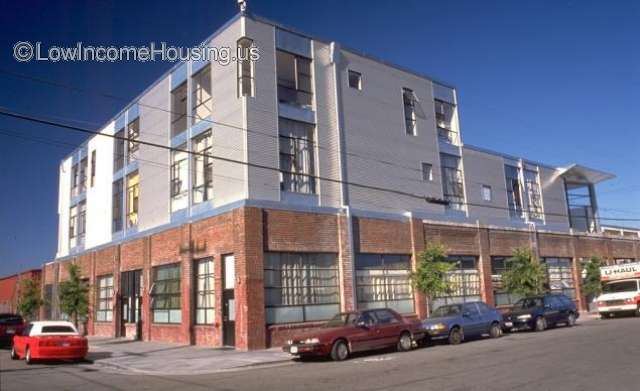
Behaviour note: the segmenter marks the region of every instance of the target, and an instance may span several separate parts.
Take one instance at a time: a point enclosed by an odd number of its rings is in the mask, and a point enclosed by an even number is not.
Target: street
[[[639,317],[607,320],[581,319],[575,328],[558,327],[541,333],[525,332],[510,334],[496,340],[487,339],[468,342],[458,346],[439,344],[405,353],[388,352],[360,355],[339,363],[328,361],[299,362],[295,361],[267,366],[204,375],[182,376],[152,376],[110,371],[93,364],[44,364],[28,366],[22,361],[10,361],[8,350],[0,351],[0,387],[3,391],[18,390],[127,390],[132,389],[179,390],[298,390],[495,390],[638,390],[637,360],[640,355]]]

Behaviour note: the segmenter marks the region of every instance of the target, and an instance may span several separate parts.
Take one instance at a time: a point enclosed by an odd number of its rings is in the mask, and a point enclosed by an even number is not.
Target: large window
[[[127,218],[127,227],[135,227],[138,223],[139,199],[139,175],[137,171],[133,173],[128,175],[127,178],[127,210],[126,214]]]
[[[592,188],[591,184],[566,182],[565,184],[567,201],[568,205],[570,225],[574,230],[586,232],[596,232],[596,227],[595,211],[594,209],[592,200],[593,200]]]
[[[522,218],[523,207],[520,177],[520,168],[512,165],[505,165],[505,174],[507,197],[510,217],[515,218]]]
[[[278,93],[278,101],[304,107],[309,107],[312,103],[311,70],[311,60],[282,50],[277,50],[277,71]]]
[[[524,174],[525,185],[528,198],[528,218],[534,220],[542,220],[543,216],[542,199],[538,172],[533,170],[525,169]]]
[[[509,257],[495,256],[497,257],[491,257],[491,267],[493,291],[496,306],[516,304],[514,303],[521,298],[517,295],[506,292],[503,287],[502,276],[509,268]]]
[[[81,160],[79,164],[79,168],[78,173],[79,171],[78,193],[80,194],[86,191],[87,185],[87,179],[88,161],[86,157]]]
[[[480,300],[480,275],[477,266],[477,258],[473,256],[450,256],[447,261],[453,263],[455,267],[446,277],[451,285],[451,292],[447,295],[442,296],[434,299],[432,309],[434,309],[441,305],[467,302]]]
[[[76,164],[71,167],[71,174],[70,178],[71,186],[71,196],[75,196],[79,194],[79,185],[80,177],[79,166],[80,165]]]
[[[449,202],[446,208],[457,210],[463,209],[464,201],[464,196],[463,175],[460,166],[460,157],[444,153],[440,154],[443,191],[444,198]]]
[[[153,270],[153,283],[151,291],[153,322],[158,323],[181,323],[181,264],[176,264],[154,267]]]
[[[194,154],[192,157],[193,167],[192,171],[193,203],[196,204],[205,201],[211,200],[213,196],[213,159],[211,156],[212,144],[212,134],[210,130],[193,139],[192,144]]]
[[[123,230],[123,194],[124,190],[123,183],[123,178],[113,182],[112,189],[112,232],[117,232]]]
[[[356,273],[356,290],[359,309],[379,308],[386,307],[394,309],[401,313],[414,313],[413,292],[409,277],[411,268],[411,259],[409,255],[357,254],[355,263]]]
[[[92,188],[95,184],[96,170],[96,150],[93,150],[91,154],[91,168],[90,181],[90,185]]]
[[[136,118],[128,124],[127,159],[127,163],[131,162],[137,159],[138,149],[139,151],[139,145],[138,141],[140,136],[140,119]]]
[[[124,164],[125,154],[125,131],[123,127],[122,129],[115,133],[114,144],[114,172],[116,172],[123,168]]]
[[[185,82],[174,89],[171,93],[171,136],[173,137],[181,133],[187,129],[187,83]]]
[[[436,99],[434,102],[435,106],[435,116],[438,135],[440,140],[453,144],[457,144],[458,142],[457,132],[453,129],[453,122],[455,106],[452,104],[442,101]]]
[[[209,64],[192,76],[192,103],[193,121],[196,123],[210,116],[212,112],[212,93],[211,89],[212,85],[211,78],[211,69]]]
[[[171,211],[173,212],[188,207],[188,158],[187,145],[183,144],[177,148],[178,150],[172,151],[171,176],[170,190],[171,198]]]
[[[253,43],[251,39],[244,37],[239,40],[237,44],[239,51],[242,55],[238,59],[238,66],[237,70],[238,76],[238,97],[247,96],[253,96],[253,86],[254,82],[253,73],[253,66],[249,56],[251,47]]]
[[[214,324],[214,318],[215,297],[214,290],[214,263],[213,258],[205,258],[207,259],[195,260],[195,274],[196,286],[195,295],[196,311],[195,318],[196,324]]]
[[[86,201],[83,201],[70,208],[69,219],[69,233],[70,247],[74,247],[83,244],[86,230]]]
[[[275,253],[265,253],[265,265],[264,276],[266,317],[268,324],[313,321],[329,319],[339,311],[340,307],[337,258],[336,254],[322,253]]]
[[[70,208],[69,217],[69,233],[70,245],[73,246],[74,244],[74,240],[77,234],[77,225],[78,209],[77,205],[75,205]]]
[[[416,100],[414,94],[412,90],[407,88],[402,88],[403,102],[403,107],[405,122],[405,128],[406,134],[411,135],[417,135],[416,116],[416,110],[415,106]]]
[[[279,119],[280,149],[281,190],[285,191],[303,193],[316,193],[314,150],[314,126],[306,123],[281,118]]]
[[[97,296],[96,317],[96,321],[101,322],[108,322],[112,321],[113,307],[113,275],[103,276],[97,277]]]
[[[564,294],[571,298],[575,298],[575,291],[573,275],[572,262],[571,258],[543,258],[542,261],[546,268],[547,276],[547,281],[550,291]]]

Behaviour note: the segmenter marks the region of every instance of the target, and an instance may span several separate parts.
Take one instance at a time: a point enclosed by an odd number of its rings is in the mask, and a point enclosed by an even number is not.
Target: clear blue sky
[[[311,34],[350,46],[457,86],[464,142],[557,165],[575,162],[617,174],[617,178],[597,186],[601,215],[640,219],[640,51],[637,40],[640,35],[640,2],[545,1],[525,2],[501,1],[282,1],[248,0],[250,11]],[[171,66],[167,63],[17,63],[12,57],[12,46],[18,41],[42,41],[44,45],[75,45],[76,41],[97,45],[142,45],[152,41],[188,46],[201,42],[237,12],[236,0],[157,1],[3,1],[0,11],[0,68],[122,96],[133,98]],[[0,170],[3,179],[0,194],[0,275],[39,265],[54,258],[57,239],[57,219],[58,163],[73,148],[47,145],[0,135]],[[12,78],[0,72],[0,106],[19,111],[77,121],[78,125],[97,128],[122,108],[124,103]],[[58,129],[0,118],[0,130],[79,144],[84,137]]]

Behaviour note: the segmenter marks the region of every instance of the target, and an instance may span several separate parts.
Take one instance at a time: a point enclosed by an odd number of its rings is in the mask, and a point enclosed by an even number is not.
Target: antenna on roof
[[[240,8],[240,12],[244,13],[246,10],[247,5],[246,0],[237,0],[237,2]]]

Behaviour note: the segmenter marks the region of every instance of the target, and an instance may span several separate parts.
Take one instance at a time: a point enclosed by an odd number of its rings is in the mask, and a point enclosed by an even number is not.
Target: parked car
[[[14,335],[21,334],[25,326],[23,318],[19,315],[10,313],[0,313],[0,345],[3,346],[11,345]]]
[[[496,338],[502,336],[502,315],[493,307],[483,302],[479,301],[459,304],[451,304],[438,307],[427,320],[422,321],[421,327],[426,334],[424,342],[431,340],[447,339],[449,343],[453,345],[461,343],[466,338],[473,337],[477,337],[487,334],[492,338]]]
[[[63,321],[36,321],[28,324],[21,335],[15,335],[11,352],[11,359],[25,359],[27,364],[31,364],[35,360],[81,360],[86,357],[88,350],[88,343],[87,338],[80,335],[75,327],[71,322]]]
[[[570,327],[574,326],[579,316],[579,312],[576,307],[575,303],[569,298],[562,294],[553,294],[549,293],[543,295],[528,297],[519,300],[513,307],[510,313],[505,314],[505,326],[508,331],[528,329],[538,331],[543,331],[549,327],[555,326],[563,323]]]
[[[597,304],[598,311],[602,318],[610,318],[617,315],[626,314],[640,315],[640,278],[635,278],[631,279],[626,279],[607,282],[603,287],[602,294],[595,299]],[[619,267],[624,265],[615,265]]]
[[[282,350],[303,358],[311,356],[328,356],[337,361],[345,360],[352,353],[396,346],[399,351],[410,350],[416,337],[417,323],[406,319],[392,309],[383,308],[343,313],[338,313],[319,330],[296,336],[287,342]]]

